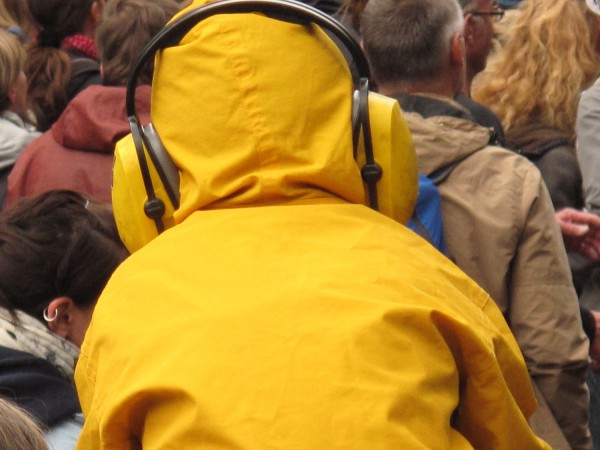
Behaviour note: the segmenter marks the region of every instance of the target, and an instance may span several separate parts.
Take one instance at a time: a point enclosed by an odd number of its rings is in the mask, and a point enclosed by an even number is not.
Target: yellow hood
[[[174,221],[179,223],[196,210],[293,203],[338,202],[364,203],[364,192],[359,169],[353,158],[351,128],[352,79],[346,61],[336,45],[318,27],[297,25],[268,18],[259,14],[217,15],[202,22],[183,38],[179,45],[162,51],[157,57],[153,83],[152,120],[165,146],[181,172],[181,202]],[[197,7],[206,2],[196,0],[190,7]]]

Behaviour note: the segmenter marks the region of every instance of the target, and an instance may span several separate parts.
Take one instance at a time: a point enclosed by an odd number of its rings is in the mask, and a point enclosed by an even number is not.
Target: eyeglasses
[[[474,16],[491,16],[494,21],[498,22],[504,17],[505,11],[502,9],[496,4],[495,3],[492,7],[493,9],[489,11],[471,11],[470,13]]]

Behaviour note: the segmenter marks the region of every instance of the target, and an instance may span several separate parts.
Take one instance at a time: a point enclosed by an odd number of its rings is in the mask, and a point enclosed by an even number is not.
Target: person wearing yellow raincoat
[[[347,63],[336,45],[317,26],[293,24],[254,13],[213,16],[192,29],[178,44],[158,53],[153,84],[152,121],[180,172],[180,205],[174,216],[175,225],[139,249],[117,270],[97,303],[76,370],[76,382],[86,420],[78,449],[388,449],[530,449],[549,448],[534,436],[526,421],[536,406],[523,358],[499,310],[486,293],[436,250],[401,224],[367,207],[359,167],[353,157],[351,125],[352,82]]]

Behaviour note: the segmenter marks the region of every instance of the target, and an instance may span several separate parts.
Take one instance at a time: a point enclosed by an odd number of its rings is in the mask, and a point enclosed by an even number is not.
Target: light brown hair
[[[16,405],[7,400],[0,398],[0,428],[0,449],[23,450],[48,450],[48,446],[45,441],[42,431],[35,421],[23,410]]]
[[[34,31],[34,27],[31,18],[28,7],[27,2],[23,0],[0,0],[0,26],[7,28],[10,26],[18,26],[23,33],[22,38],[26,41],[31,37]]]
[[[18,77],[24,66],[25,54],[23,47],[16,36],[0,28],[0,111],[6,110],[10,105],[9,92],[16,82]]]
[[[505,35],[500,36],[504,44],[497,54],[490,59],[487,67],[475,80],[472,92],[474,99],[488,106],[497,114],[508,133],[514,127],[531,123],[536,123],[561,130],[575,138],[575,122],[580,93],[597,77],[600,63],[592,38],[592,30],[596,17],[587,10],[584,0],[529,0],[522,3]]]
[[[95,34],[97,46],[100,53],[103,70],[103,85],[121,86],[126,84],[129,75],[142,51],[147,44],[181,8],[181,4],[173,0],[109,0],[104,7],[102,17]],[[153,66],[149,63],[140,75],[139,84],[151,84]]]

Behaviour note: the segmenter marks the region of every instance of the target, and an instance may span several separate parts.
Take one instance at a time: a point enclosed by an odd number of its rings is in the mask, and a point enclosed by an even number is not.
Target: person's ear
[[[52,300],[44,311],[44,318],[48,324],[49,329],[54,333],[66,339],[70,334],[73,327],[73,316],[75,304],[71,298],[64,296]]]
[[[7,96],[9,100],[10,105],[14,105],[16,103],[17,99],[17,92],[14,86],[8,89]]]
[[[472,13],[467,13],[464,17],[463,35],[465,40],[465,45],[467,53],[473,48],[477,46],[477,42],[479,33],[480,31],[475,17]]]
[[[97,24],[99,23],[102,15],[103,4],[103,0],[97,0],[92,3],[91,10],[91,16],[94,23]]]
[[[453,67],[461,69],[465,67],[466,63],[465,39],[462,34],[457,32],[453,36],[451,41],[450,54],[450,62]]]

